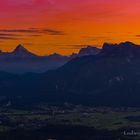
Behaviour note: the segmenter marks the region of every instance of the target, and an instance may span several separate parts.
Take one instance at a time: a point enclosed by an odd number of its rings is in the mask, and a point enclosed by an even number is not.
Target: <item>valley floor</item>
[[[0,139],[5,140],[45,140],[49,139],[58,140],[134,140],[140,140],[140,108],[119,108],[97,107],[89,107],[80,105],[74,106],[76,105],[66,104],[64,105],[42,105],[34,107],[29,107],[29,109],[23,107],[19,108],[11,107],[4,107],[0,108]]]

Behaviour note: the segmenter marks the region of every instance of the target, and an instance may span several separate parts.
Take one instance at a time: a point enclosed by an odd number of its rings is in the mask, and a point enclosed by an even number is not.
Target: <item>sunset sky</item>
[[[104,42],[117,43],[124,41],[131,41],[135,43],[140,44],[140,0],[1,0],[0,5],[0,49],[4,51],[12,51],[18,44],[22,44],[31,51],[40,55],[44,55],[56,52],[66,55],[71,53],[76,52],[82,47],[86,45],[94,45],[100,48]]]

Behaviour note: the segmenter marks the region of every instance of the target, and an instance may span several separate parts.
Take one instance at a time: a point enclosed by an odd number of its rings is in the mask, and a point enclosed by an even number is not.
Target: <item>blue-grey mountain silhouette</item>
[[[11,73],[24,73],[33,72],[37,73],[46,72],[46,71],[55,69],[59,67],[60,67],[65,64],[72,59],[76,57],[80,57],[86,55],[93,55],[97,53],[98,51],[98,49],[91,47],[86,48],[82,48],[79,54],[68,56],[63,56],[59,54],[55,53],[47,56],[39,56],[29,51],[22,45],[18,45],[12,52],[4,52],[0,51],[0,71],[3,71]]]
[[[39,74],[31,74],[31,73],[19,76],[20,75],[13,75],[5,73],[0,73],[0,85],[1,96],[7,96],[17,101],[18,101],[20,96],[20,103],[26,102],[25,101],[29,103],[38,101],[41,102],[50,102],[61,103],[68,102],[78,104],[83,104],[101,106],[136,106],[140,106],[140,101],[139,103],[140,95],[140,52],[140,46],[129,42],[124,43],[116,44],[104,44],[103,48],[99,54],[80,57],[75,58],[70,61],[61,67],[55,70],[49,71],[45,73]]]

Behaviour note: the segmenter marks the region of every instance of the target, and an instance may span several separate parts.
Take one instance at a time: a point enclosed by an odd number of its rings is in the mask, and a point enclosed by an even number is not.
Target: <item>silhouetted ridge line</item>
[[[133,43],[129,42],[125,42],[118,44],[114,44],[104,43],[101,53],[103,55],[120,56],[135,57],[139,57],[140,55],[140,45],[137,45]]]

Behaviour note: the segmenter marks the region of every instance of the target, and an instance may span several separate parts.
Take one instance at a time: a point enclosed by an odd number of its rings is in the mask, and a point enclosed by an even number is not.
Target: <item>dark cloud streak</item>
[[[55,35],[64,35],[66,34],[62,31],[57,30],[53,29],[48,29],[50,28],[46,29],[42,29],[34,28],[31,28],[27,29],[0,29],[0,33],[30,33],[34,34],[32,33],[38,34],[36,33],[40,34]]]
[[[140,37],[140,35],[136,35],[136,37]]]
[[[65,33],[61,31],[50,29],[46,29],[44,30],[43,31],[43,32],[48,34],[49,35],[65,35]]]
[[[10,36],[20,36],[16,34],[10,34],[0,33],[0,36],[4,37],[5,35],[5,37]]]
[[[10,37],[4,37],[0,36],[0,40],[18,40],[18,38]]]

